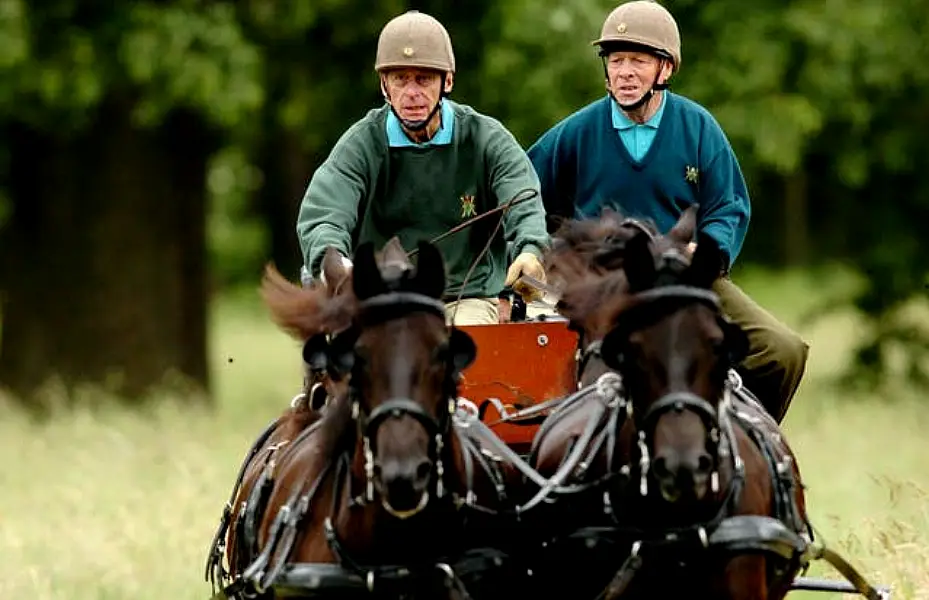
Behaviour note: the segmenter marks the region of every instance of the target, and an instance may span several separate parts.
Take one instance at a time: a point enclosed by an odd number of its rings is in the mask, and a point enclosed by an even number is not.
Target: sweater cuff
[[[540,247],[533,243],[525,243],[519,250],[515,255],[514,260],[519,254],[526,253],[530,253],[534,255],[541,261],[543,257],[542,251]]]
[[[731,230],[727,225],[720,223],[711,223],[702,230],[702,233],[712,238],[716,243],[720,251],[720,272],[727,275],[731,267],[731,252],[730,248]]]

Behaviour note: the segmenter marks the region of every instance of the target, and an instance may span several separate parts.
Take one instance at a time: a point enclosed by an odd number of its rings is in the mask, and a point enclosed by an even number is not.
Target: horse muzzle
[[[695,451],[681,452],[670,449],[658,453],[652,462],[651,468],[662,496],[668,503],[674,503],[680,500],[699,500],[706,496],[708,491],[713,467],[713,459],[707,451]]]
[[[430,499],[429,486],[434,466],[432,461],[424,459],[420,460],[409,458],[408,459],[387,461],[375,465],[374,482],[380,496],[382,505],[389,514],[400,519],[407,519],[417,514],[426,508]]]

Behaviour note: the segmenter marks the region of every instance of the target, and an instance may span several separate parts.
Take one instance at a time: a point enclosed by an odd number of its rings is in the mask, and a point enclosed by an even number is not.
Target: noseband
[[[640,492],[644,496],[647,490],[646,475],[650,462],[646,432],[652,431],[659,418],[670,411],[681,412],[688,410],[697,414],[707,428],[710,441],[719,446],[718,456],[724,456],[725,437],[720,432],[729,428],[725,414],[728,409],[731,379],[727,377],[724,387],[723,397],[717,407],[691,391],[672,391],[660,397],[641,415],[634,413],[633,418],[638,434],[638,445],[641,455],[641,473]],[[664,285],[635,294],[636,303],[621,316],[623,323],[616,328],[624,336],[690,304],[702,304],[712,309],[719,319],[723,319],[718,296],[710,290],[686,285]],[[712,483],[713,492],[718,491],[718,474],[714,471]]]
[[[720,315],[719,297],[710,290],[684,285],[670,285],[647,290],[636,294],[637,303],[621,318],[636,325],[622,327],[628,332],[641,327],[645,324],[690,304],[696,303],[705,305],[712,309],[716,314]],[[665,413],[673,410],[681,413],[684,409],[694,411],[708,424],[714,427],[718,426],[718,409],[705,399],[691,392],[685,391],[675,391],[666,394],[653,403],[641,418],[641,425],[646,428]]]
[[[362,407],[362,394],[357,382],[361,380],[354,371],[350,380],[350,392],[352,399],[352,417],[357,423],[362,437],[365,462],[366,501],[374,501],[374,456],[371,442],[380,426],[389,419],[398,419],[408,415],[421,424],[435,443],[435,459],[437,479],[436,496],[440,498],[444,495],[442,454],[456,404],[453,394],[446,403],[439,402],[437,415],[432,415],[419,403],[410,398],[400,397],[392,398],[380,404],[367,414]],[[440,301],[425,295],[411,292],[386,292],[358,302],[357,326],[361,328],[405,317],[414,312],[422,312],[438,316],[444,321],[446,317],[444,304]],[[352,370],[356,371],[360,362],[355,359]]]

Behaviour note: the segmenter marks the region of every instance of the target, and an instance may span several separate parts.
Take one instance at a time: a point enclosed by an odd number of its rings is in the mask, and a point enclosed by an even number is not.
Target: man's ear
[[[673,73],[673,63],[667,60],[663,60],[661,68],[659,73],[658,82],[660,84],[666,84],[671,77]]]

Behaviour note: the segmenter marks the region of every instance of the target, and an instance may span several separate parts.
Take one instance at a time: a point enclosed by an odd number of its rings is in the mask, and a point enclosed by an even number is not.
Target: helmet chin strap
[[[446,73],[442,73],[440,84],[440,95],[438,100],[432,109],[424,119],[418,120],[411,120],[402,118],[396,110],[391,101],[382,83],[382,92],[387,100],[391,111],[400,122],[403,127],[409,131],[414,132],[419,132],[425,129],[429,123],[440,109],[445,92]]]
[[[405,119],[400,116],[394,108],[392,104],[390,104],[390,109],[401,123],[404,128],[412,132],[418,132],[424,130],[441,107],[442,99],[441,95],[438,101],[428,115],[424,119],[416,120]]]

